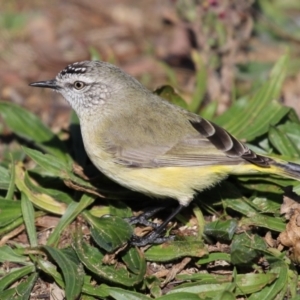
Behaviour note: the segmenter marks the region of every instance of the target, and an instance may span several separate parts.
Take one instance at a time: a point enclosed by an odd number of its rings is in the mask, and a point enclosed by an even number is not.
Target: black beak
[[[42,81],[31,83],[29,85],[34,87],[49,88],[54,89],[58,89],[59,87],[56,82],[56,80],[49,80],[47,81]]]

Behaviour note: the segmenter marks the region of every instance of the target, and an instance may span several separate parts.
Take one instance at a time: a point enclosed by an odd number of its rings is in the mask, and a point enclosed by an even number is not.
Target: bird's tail
[[[275,174],[294,179],[298,181],[300,181],[300,164],[296,164],[296,163],[282,161],[276,160],[272,160],[270,163],[272,173]]]
[[[239,175],[242,174],[258,173],[262,172],[268,174],[273,174],[289,178],[300,181],[300,164],[298,164],[269,157],[265,156],[257,155],[256,154],[257,160],[264,162],[264,165],[260,165],[253,163],[247,163],[238,166],[234,166],[233,172],[231,171],[229,173]],[[229,167],[232,168],[232,166]]]

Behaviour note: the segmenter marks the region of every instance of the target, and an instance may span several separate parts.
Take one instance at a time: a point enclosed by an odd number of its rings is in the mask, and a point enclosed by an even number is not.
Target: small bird
[[[195,194],[215,185],[231,174],[250,174],[262,172],[270,174],[276,174],[300,180],[300,165],[275,159],[269,157],[258,155],[224,129],[196,114],[190,112],[169,102],[154,94],[134,78],[115,66],[106,62],[98,61],[84,61],[71,64],[64,69],[52,80],[36,82],[29,84],[34,87],[50,88],[60,93],[69,103],[79,117],[82,136],[86,152],[95,166],[104,174],[121,185],[152,197],[161,198],[172,198],[180,202],[176,210],[159,226],[144,238],[136,239],[133,244],[140,246],[160,241],[159,237],[170,220],[193,200]]]

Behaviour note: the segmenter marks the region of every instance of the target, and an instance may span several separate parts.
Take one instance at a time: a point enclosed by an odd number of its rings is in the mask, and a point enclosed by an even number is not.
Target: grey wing
[[[208,139],[194,136],[190,136],[172,146],[156,145],[158,146],[150,145],[144,145],[137,148],[128,147],[116,149],[114,156],[117,163],[125,165],[129,167],[141,167],[146,168],[165,167],[180,166],[184,167],[189,166],[196,166],[220,164],[228,165],[236,163],[237,159],[230,158],[211,144]]]
[[[231,135],[224,129],[215,124],[204,119],[194,114],[184,111],[189,121],[185,126],[191,126],[189,130],[176,138],[171,139],[166,136],[167,144],[161,138],[157,141],[152,134],[150,139],[144,138],[140,143],[130,142],[130,134],[126,134],[129,138],[128,142],[117,145],[116,141],[113,146],[108,149],[115,158],[115,162],[130,167],[146,168],[165,167],[179,166],[183,167],[192,166],[217,165],[231,165],[239,163],[245,160],[262,167],[269,167],[270,159],[256,154],[246,146]]]

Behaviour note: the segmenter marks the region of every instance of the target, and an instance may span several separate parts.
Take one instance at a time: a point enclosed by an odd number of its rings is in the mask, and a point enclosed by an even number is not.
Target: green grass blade
[[[74,201],[69,204],[65,212],[61,218],[59,222],[49,237],[47,241],[47,245],[54,246],[55,244],[56,246],[59,241],[60,236],[62,231],[80,214],[83,210],[94,202],[96,196],[92,196],[84,194],[81,198],[79,202]]]
[[[79,264],[77,264],[72,260],[62,251],[58,249],[53,248],[49,246],[44,246],[45,250],[48,252],[58,265],[63,274],[63,278],[65,283],[65,289],[66,299],[69,300],[77,299],[81,292],[83,283],[84,273],[82,266]]]
[[[228,109],[225,113],[214,120],[217,124],[226,128],[230,133],[239,138],[249,141],[268,132],[269,126],[277,124],[291,109],[281,105],[277,100],[279,97],[282,84],[285,77],[285,69],[287,62],[287,57],[283,56],[277,63],[273,69],[271,75],[271,79],[260,88],[250,100],[244,98],[239,100]]]
[[[35,247],[38,245],[36,228],[35,225],[35,221],[34,210],[32,202],[30,201],[29,200],[26,194],[22,193],[21,201],[21,205],[22,213],[26,229],[31,247]]]
[[[45,151],[54,155],[60,160],[64,162],[69,162],[70,158],[63,143],[50,129],[46,127],[42,121],[33,114],[26,110],[12,103],[8,102],[0,102],[0,114],[3,118],[5,122],[12,131],[16,134],[27,140],[35,143],[39,147]]]

